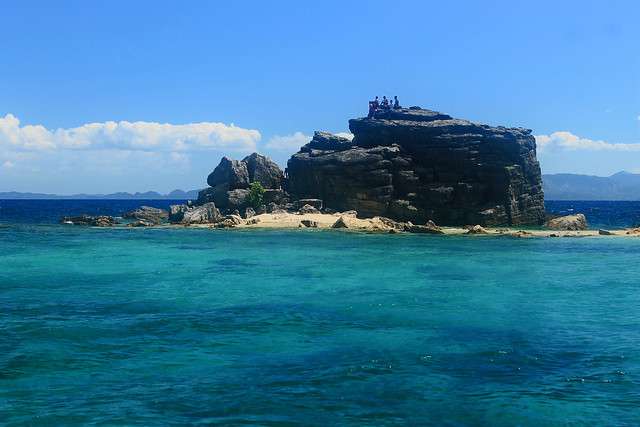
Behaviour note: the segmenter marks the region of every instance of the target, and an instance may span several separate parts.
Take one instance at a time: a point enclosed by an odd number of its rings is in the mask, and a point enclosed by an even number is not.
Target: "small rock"
[[[215,227],[220,228],[232,228],[242,224],[244,222],[240,216],[231,214],[232,215],[227,215],[220,221],[215,224]]]
[[[469,231],[465,234],[488,234],[488,231],[481,226],[480,225],[476,225],[467,230]]]
[[[345,221],[343,217],[341,216],[332,226],[332,228],[337,229],[345,228],[349,228]]]
[[[614,235],[614,233],[610,231],[603,229],[599,229],[598,232],[599,235],[609,236]]]
[[[318,228],[318,224],[316,221],[305,219],[306,220],[301,220],[301,224],[308,228]]]
[[[137,220],[126,225],[129,227],[147,227],[152,226],[157,224],[143,219],[139,219],[141,220]]]
[[[254,225],[259,223],[260,222],[260,218],[254,217],[249,219],[246,222],[247,225]]]
[[[98,216],[80,215],[81,216],[63,217],[60,222],[64,224],[75,225],[87,226],[102,227],[110,227],[115,225],[118,223],[114,217],[101,215],[102,216]]]
[[[444,234],[444,233],[439,227],[435,228],[430,227],[426,225],[412,225],[407,227],[406,231],[407,231],[411,233],[422,234]]]
[[[114,218],[110,216],[100,216],[96,217],[95,222],[93,225],[99,227],[110,227],[116,224],[116,222]]]
[[[546,223],[546,227],[557,230],[574,231],[583,230],[587,229],[587,224],[586,217],[582,214],[578,214],[574,215],[569,215],[551,219]]]

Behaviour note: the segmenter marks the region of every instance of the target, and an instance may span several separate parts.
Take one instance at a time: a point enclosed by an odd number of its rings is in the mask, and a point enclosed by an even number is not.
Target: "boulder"
[[[214,203],[206,203],[206,204],[199,206],[194,207],[184,212],[183,216],[182,223],[187,225],[192,224],[211,224],[216,223],[222,220],[222,217],[219,210],[217,208]]]
[[[389,206],[389,213],[391,216],[399,221],[418,221],[424,217],[424,212],[422,212],[408,201],[406,200],[393,200]]]
[[[169,214],[168,218],[170,223],[179,223],[183,221],[184,213],[190,209],[189,205],[183,204],[178,205],[170,205]]]
[[[209,186],[214,187],[223,184],[227,185],[230,190],[241,188],[248,188],[250,181],[247,166],[245,162],[230,159],[226,157],[223,157],[218,165],[208,177],[207,182]]]
[[[321,212],[313,206],[306,204],[300,208],[299,211],[300,214],[318,214]]]
[[[274,214],[285,213],[287,212],[285,208],[282,206],[272,202],[273,203],[269,203],[266,207],[266,212]]]
[[[209,187],[200,191],[199,191],[197,200],[196,201],[196,205],[201,205],[212,202],[217,204],[217,206],[220,206],[224,203],[222,202],[227,199],[227,193],[229,190],[229,186],[227,183],[223,183],[217,185],[213,187]]]
[[[323,132],[315,133],[313,139],[289,159],[287,166],[287,190],[293,199],[322,199],[325,207],[339,211],[356,210],[364,217],[385,216],[395,220],[420,222],[432,219],[442,224],[459,225],[467,224],[492,225],[540,224],[544,223],[544,201],[540,168],[536,156],[536,142],[529,129],[496,127],[453,118],[445,114],[418,108],[394,110],[378,114],[373,119],[365,118],[349,120],[349,128],[355,137],[351,141]]]
[[[267,204],[271,203],[275,203],[279,205],[285,204],[289,201],[287,194],[284,190],[280,189],[265,189],[263,196],[263,203]]]
[[[436,225],[433,221],[429,220],[423,225],[415,225],[408,221],[406,228],[405,226],[405,230],[411,233],[428,234],[445,234],[440,227]]]
[[[248,189],[240,189],[228,190],[228,186],[225,184],[220,184],[220,185],[203,190],[199,193],[199,197],[197,203],[199,205],[212,202],[220,209],[228,211],[232,211],[236,210],[241,211],[247,207],[248,203],[247,198],[250,192]]]
[[[240,216],[231,214],[233,215],[227,215],[223,217],[221,221],[218,222],[214,225],[218,228],[233,228],[244,223],[243,219]]]
[[[314,208],[318,210],[322,210],[323,208],[323,201],[320,199],[299,199],[301,200],[296,200],[294,204],[299,209],[306,205],[312,206]]]
[[[608,236],[614,235],[616,234],[608,230],[603,229],[599,229],[598,232],[599,235]]]
[[[481,226],[480,225],[476,225],[469,228],[466,234],[488,234],[488,231]]]
[[[256,153],[253,153],[242,160],[246,165],[250,182],[259,182],[264,188],[275,189],[279,189],[282,185],[284,178],[283,172],[277,164],[267,157]]]
[[[246,219],[248,219],[256,215],[256,214],[255,210],[251,207],[247,207],[245,210],[244,217]]]
[[[305,219],[306,220],[301,220],[301,224],[306,227],[309,228],[316,228],[318,227],[318,223],[316,221]]]
[[[154,224],[159,224],[169,218],[169,212],[163,209],[156,208],[148,206],[141,206],[141,207],[131,211],[125,213],[122,217],[129,219],[142,220]]]
[[[116,221],[114,217],[101,215],[96,217],[94,223],[91,225],[98,227],[109,227],[113,226],[118,223]]]
[[[550,220],[546,223],[546,227],[552,229],[558,230],[573,231],[583,230],[587,229],[587,224],[586,217],[582,214],[577,214],[573,215],[570,215],[554,218]]]

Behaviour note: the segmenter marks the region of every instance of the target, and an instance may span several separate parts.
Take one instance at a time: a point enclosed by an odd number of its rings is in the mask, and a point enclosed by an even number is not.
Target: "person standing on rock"
[[[399,102],[398,97],[396,96],[394,96],[394,100],[393,109],[399,109],[401,108]]]
[[[374,109],[376,110],[378,109],[380,105],[379,101],[379,97],[377,96],[376,95],[374,102]]]
[[[369,109],[367,118],[372,119],[375,113],[375,102],[373,101],[369,101]]]
[[[382,105],[383,110],[388,110],[389,108],[389,102],[386,97],[387,96],[383,96]]]

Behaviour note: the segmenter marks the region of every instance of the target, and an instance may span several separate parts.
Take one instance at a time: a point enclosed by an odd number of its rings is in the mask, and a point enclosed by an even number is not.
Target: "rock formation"
[[[139,227],[142,223],[159,224],[169,218],[169,213],[165,210],[148,206],[142,206],[134,210],[127,212],[123,215],[123,218],[137,220],[143,222],[136,222]]]
[[[200,192],[196,204],[215,203],[216,207],[224,211],[242,211],[248,207],[247,198],[249,194],[249,187],[252,182],[259,182],[266,190],[265,195],[265,203],[274,202],[281,203],[286,197],[281,187],[284,179],[284,174],[277,164],[268,158],[254,152],[240,161],[223,157],[219,164],[207,178],[207,182],[210,187]]]
[[[199,206],[189,207],[182,215],[181,223],[186,225],[191,224],[204,224],[215,223],[221,220],[222,216],[214,203],[210,202]]]
[[[545,224],[547,228],[550,228],[556,230],[572,231],[583,230],[587,230],[587,223],[586,218],[584,214],[578,214],[572,215],[563,216],[551,219]]]
[[[384,216],[397,220],[424,223],[430,219],[439,224],[461,225],[468,224],[493,225],[540,224],[544,221],[544,204],[540,168],[536,156],[536,145],[530,130],[519,128],[494,127],[453,118],[443,113],[413,107],[376,114],[372,119],[363,118],[350,120],[349,127],[354,136],[352,141],[324,132],[316,132],[312,140],[288,161],[287,174],[287,189],[294,199],[321,198],[325,207],[339,211],[354,209],[365,217]]]
[[[101,215],[97,216],[83,215],[77,216],[66,216],[60,219],[60,223],[64,224],[75,225],[89,226],[100,227],[110,227],[118,224],[115,218],[111,216]]]

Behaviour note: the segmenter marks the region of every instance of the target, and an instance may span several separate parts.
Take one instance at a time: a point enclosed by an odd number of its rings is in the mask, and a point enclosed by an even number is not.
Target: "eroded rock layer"
[[[541,224],[544,220],[544,201],[539,163],[536,158],[536,145],[530,129],[494,127],[453,118],[445,114],[413,107],[378,114],[372,119],[363,118],[350,120],[349,127],[354,136],[353,141],[323,132],[316,132],[311,142],[305,146],[288,161],[287,174],[287,189],[294,198],[322,198],[326,207],[337,210],[355,210],[364,217],[385,216],[398,220],[422,221],[433,220],[437,223],[455,225],[471,224],[494,225]]]

